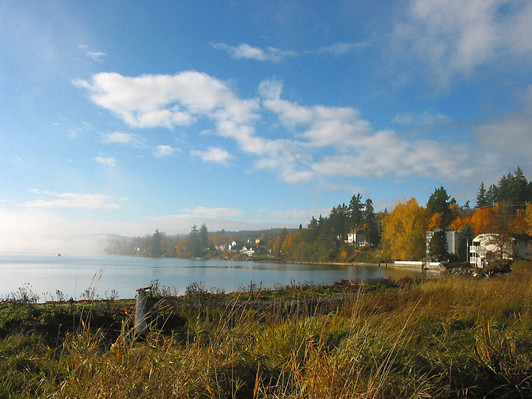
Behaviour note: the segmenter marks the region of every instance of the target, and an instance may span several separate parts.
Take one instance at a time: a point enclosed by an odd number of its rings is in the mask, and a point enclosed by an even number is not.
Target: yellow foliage
[[[525,218],[527,225],[527,234],[531,236],[532,236],[532,204],[531,202],[527,202],[526,205],[526,209]]]
[[[382,243],[384,252],[394,259],[401,260],[407,260],[418,259],[422,257],[425,249],[425,236],[427,228],[427,213],[425,209],[419,205],[415,198],[411,197],[407,202],[403,203],[399,202],[394,209],[384,218],[383,223]]]

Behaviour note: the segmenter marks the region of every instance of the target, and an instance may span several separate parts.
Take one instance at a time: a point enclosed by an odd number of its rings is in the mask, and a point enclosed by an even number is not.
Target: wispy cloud
[[[191,155],[200,157],[203,161],[215,163],[223,165],[227,165],[229,160],[235,158],[225,150],[220,148],[214,147],[209,147],[206,151],[196,150],[191,150]]]
[[[119,144],[131,146],[138,149],[142,149],[151,151],[155,157],[159,158],[170,157],[182,151],[178,148],[167,145],[158,145],[154,147],[146,145],[143,139],[140,135],[116,131],[116,132],[106,134],[102,134],[102,143],[107,144]],[[101,164],[106,164],[110,166],[116,166],[116,161],[110,157],[98,157],[94,159]]]
[[[302,54],[328,54],[336,56],[341,56],[349,53],[353,53],[369,46],[368,42],[349,43],[347,42],[339,42],[331,45],[308,50],[301,53],[289,50],[282,50],[271,46],[263,48],[252,46],[243,42],[237,46],[233,46],[222,43],[213,43],[212,47],[218,50],[224,51],[231,55],[233,59],[248,59],[258,61],[280,62],[288,58],[300,56]]]
[[[416,72],[429,71],[432,80],[436,77],[437,86],[446,87],[455,76],[468,77],[475,69],[489,61],[512,59],[532,61],[532,43],[529,38],[532,37],[532,2],[514,2],[511,7],[504,0],[480,1],[458,1],[414,0],[403,17],[395,25],[392,41],[392,46],[402,60],[409,60],[414,63]]]
[[[421,113],[406,113],[397,115],[393,118],[391,122],[399,125],[420,127],[427,126],[431,126],[450,122],[449,117],[441,113],[434,110],[426,110]]]
[[[90,51],[88,45],[84,44],[80,44],[79,43],[78,48],[84,55],[86,57],[94,61],[101,62],[103,58],[107,56],[108,55],[104,52],[98,51]]]
[[[35,200],[26,202],[21,204],[22,207],[33,208],[42,208],[57,209],[61,208],[94,209],[117,209],[120,207],[112,196],[108,196],[101,194],[89,194],[67,193],[56,193],[48,191],[41,192],[37,190],[32,191],[42,197]]]
[[[321,47],[315,50],[311,50],[307,52],[313,53],[324,54],[331,54],[337,56],[346,55],[344,54],[352,53],[356,52],[371,45],[367,42],[351,43],[342,42],[338,42],[333,44],[329,46]]]
[[[183,209],[183,213],[184,212],[188,214],[200,216],[219,217],[236,217],[243,216],[244,212],[238,209],[228,208],[210,208],[201,206],[196,208]]]
[[[523,102],[522,108],[510,114],[484,121],[477,127],[473,128],[473,135],[478,138],[479,146],[482,150],[484,154],[489,155],[492,160],[494,165],[506,164],[507,168],[512,168],[516,164],[525,163],[529,160],[532,153],[532,144],[530,126],[532,126],[532,84],[523,91],[520,96]]]
[[[93,158],[94,161],[102,165],[114,167],[117,163],[116,159],[112,157],[103,157],[99,156]]]
[[[292,57],[297,55],[297,52],[283,50],[272,47],[261,48],[252,46],[245,43],[242,43],[237,46],[232,46],[222,43],[213,43],[212,47],[218,50],[225,51],[230,54],[232,58],[239,59],[249,59],[259,61],[264,61],[279,62],[288,57]]]
[[[106,144],[110,143],[123,144],[141,145],[141,140],[139,136],[134,134],[116,131],[112,133],[102,134],[103,138],[102,142]]]

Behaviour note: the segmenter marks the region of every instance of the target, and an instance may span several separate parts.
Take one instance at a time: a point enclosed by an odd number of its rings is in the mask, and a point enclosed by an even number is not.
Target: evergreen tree
[[[353,195],[350,201],[348,209],[349,219],[349,225],[350,223],[349,229],[356,228],[362,223],[363,217],[363,210],[364,206],[362,202],[362,197],[359,193],[355,195]]]
[[[438,260],[442,260],[448,258],[449,256],[447,249],[447,241],[445,231],[440,229],[440,230],[435,231],[429,243],[429,255],[437,259]]]
[[[507,176],[503,176],[499,179],[498,183],[497,196],[496,200],[492,202],[512,202],[511,194],[511,189],[513,177],[509,172]]]
[[[489,187],[486,194],[486,200],[488,205],[492,205],[499,201],[498,191],[498,187],[492,184]]]
[[[475,237],[473,229],[467,223],[459,233],[458,238],[458,257],[460,261],[468,261],[468,244],[470,245],[474,237]]]
[[[450,197],[443,186],[439,187],[441,188],[435,189],[434,193],[430,196],[427,203],[427,207],[430,215],[442,214],[442,227],[447,227],[452,220],[451,209],[450,205],[456,203],[455,199]]]
[[[365,207],[363,215],[363,220],[366,227],[366,241],[372,244],[378,244],[379,240],[379,233],[375,214],[372,200],[368,198],[365,203]]]
[[[435,189],[434,193],[429,197],[427,204],[427,208],[430,212],[431,216],[437,213],[443,213],[445,216],[449,211],[449,207],[450,203],[449,201],[450,197],[442,185],[439,189]]]
[[[330,228],[334,237],[342,236],[344,235],[346,219],[345,221],[345,215],[342,211],[342,207],[340,205],[337,207],[333,207],[330,212],[329,217]]]
[[[201,254],[201,246],[199,238],[199,233],[198,229],[196,225],[194,225],[191,230],[188,241],[189,241],[189,245],[191,254],[194,257],[199,257]]]
[[[484,184],[484,182],[481,182],[480,188],[478,194],[477,193],[477,198],[476,207],[479,208],[486,206],[488,203],[486,190]]]
[[[199,246],[202,253],[209,245],[208,235],[208,231],[206,226],[205,223],[200,227],[198,235]]]
[[[151,241],[151,252],[150,256],[155,257],[159,257],[163,255],[163,252],[161,246],[162,237],[160,231],[159,233],[158,228],[153,235]]]
[[[511,192],[512,202],[519,203],[524,209],[526,201],[530,201],[531,199],[527,194],[528,186],[529,184],[520,167],[518,166],[513,177],[511,186],[510,191]]]

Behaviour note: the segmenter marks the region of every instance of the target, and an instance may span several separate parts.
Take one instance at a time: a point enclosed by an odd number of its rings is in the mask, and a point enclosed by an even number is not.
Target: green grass
[[[65,398],[303,398],[399,398],[528,397],[532,396],[532,267],[522,261],[509,275],[488,279],[445,277],[423,281],[407,280],[346,288],[341,286],[326,287],[294,286],[268,291],[254,287],[244,292],[227,294],[208,292],[195,286],[186,297],[162,298],[154,305],[152,327],[144,338],[136,339],[132,333],[132,302],[106,302],[79,304],[4,303],[0,308],[0,398],[27,398],[42,397]]]

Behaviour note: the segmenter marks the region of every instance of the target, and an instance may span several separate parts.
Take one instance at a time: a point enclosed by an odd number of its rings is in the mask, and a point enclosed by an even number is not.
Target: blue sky
[[[189,232],[192,225],[205,223],[210,231],[305,226],[312,215],[325,214],[357,193],[373,200],[377,210],[390,209],[398,198],[413,195],[423,205],[435,188],[442,186],[461,203],[474,201],[481,181],[490,184],[519,165],[530,179],[532,168],[532,1],[474,1],[138,1],[7,1],[0,4],[0,250],[88,250],[88,236],[101,233],[133,236],[150,234],[157,228],[170,234]]]

